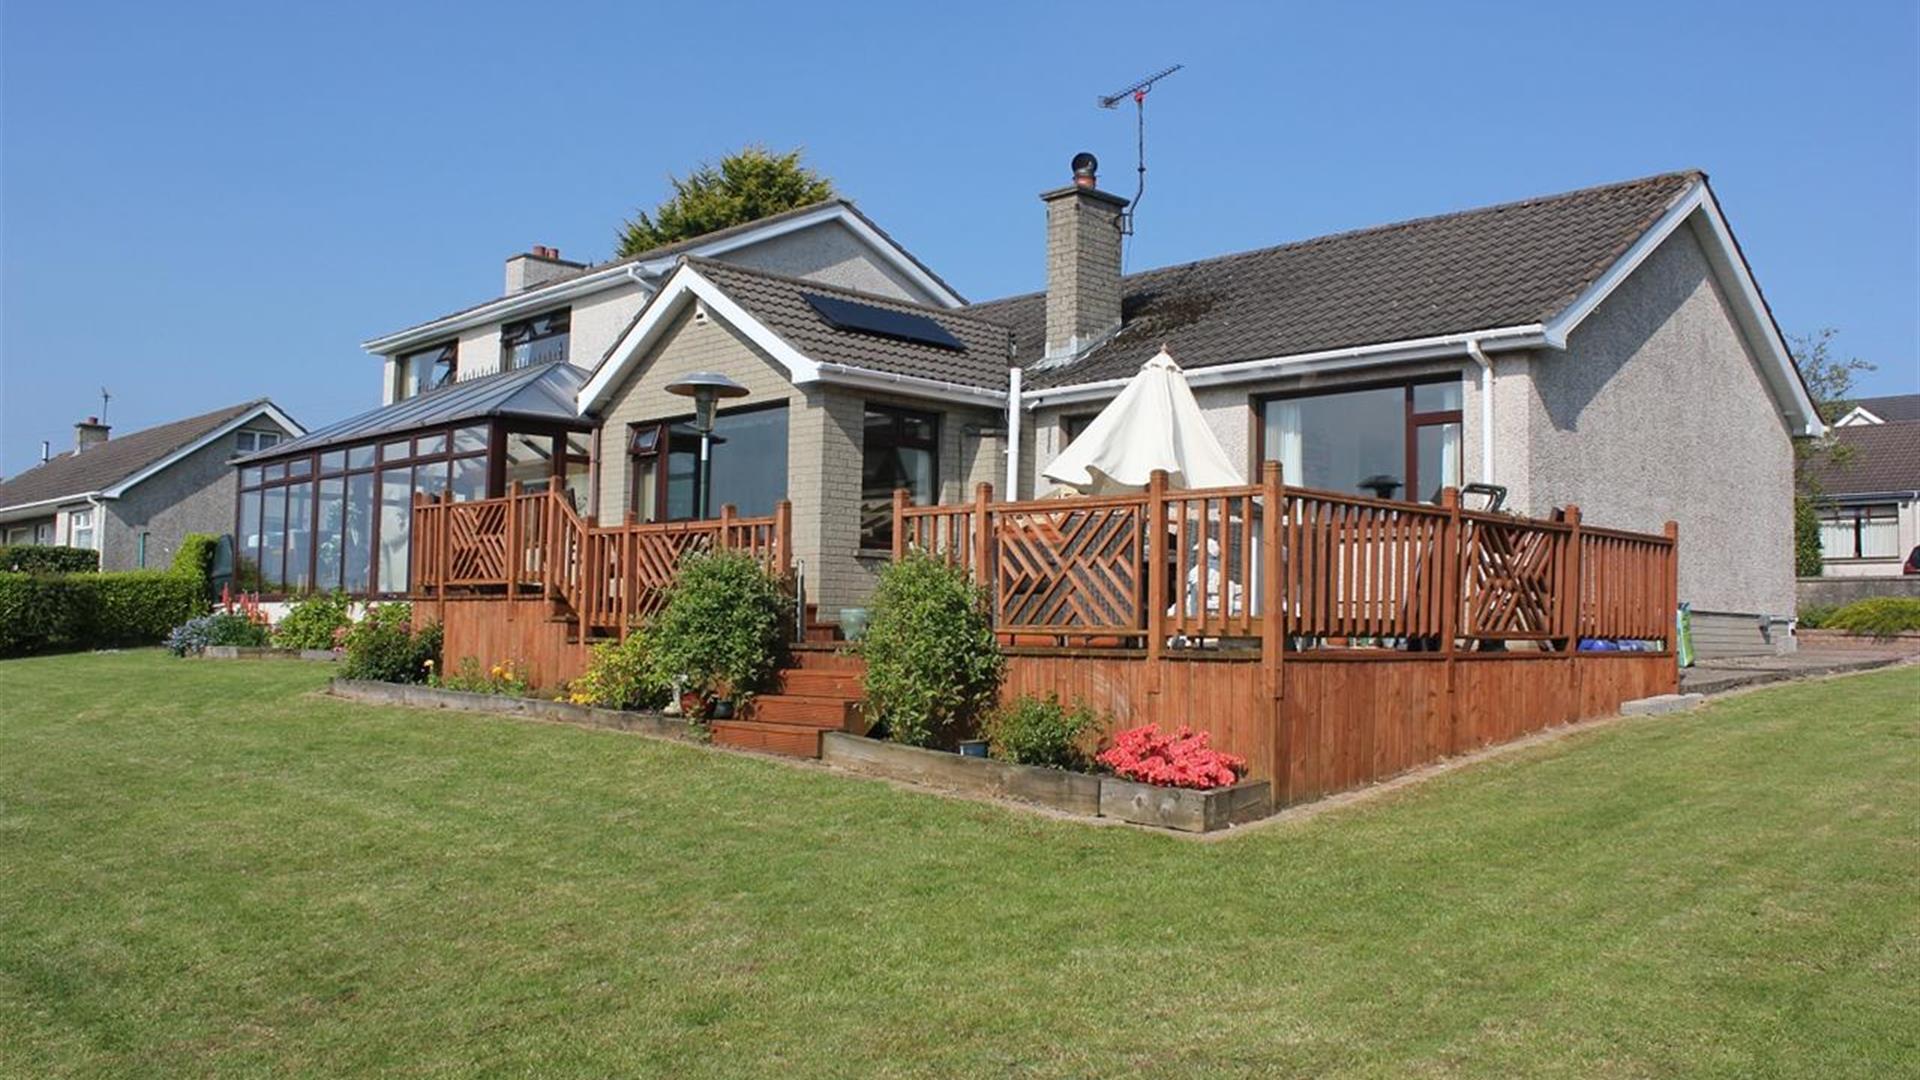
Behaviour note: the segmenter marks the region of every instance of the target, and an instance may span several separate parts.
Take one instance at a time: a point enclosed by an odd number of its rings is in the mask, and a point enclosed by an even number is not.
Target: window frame
[[[1852,553],[1843,555],[1829,553],[1822,544],[1821,558],[1825,561],[1868,562],[1896,562],[1904,560],[1898,536],[1899,503],[1873,502],[1827,505],[1816,512],[1823,535],[1829,524],[1848,526],[1852,537]],[[1895,534],[1893,549],[1888,555],[1864,554],[1864,536],[1866,523],[1871,520],[1892,521]]]
[[[899,425],[894,425],[893,435],[884,438],[880,445],[883,449],[924,449],[931,454],[931,490],[929,505],[940,505],[942,481],[941,464],[941,444],[944,416],[939,412],[882,402],[864,401],[863,406],[862,449],[862,489],[858,502],[863,507],[869,502],[864,489],[864,476],[868,454],[874,449],[872,428],[865,423],[866,415],[874,413],[888,414],[897,417],[910,417],[927,421],[932,434],[924,440],[898,437]],[[857,547],[860,552],[876,553],[892,551],[891,516],[884,536],[862,530],[857,539]]]
[[[1269,402],[1324,397],[1341,394],[1399,388],[1403,391],[1403,494],[1413,501],[1424,502],[1414,494],[1425,487],[1418,475],[1418,437],[1420,427],[1443,426],[1450,423],[1460,425],[1460,467],[1463,481],[1465,464],[1464,387],[1459,372],[1430,375],[1369,380],[1360,382],[1252,394],[1249,398],[1250,423],[1253,431],[1250,475],[1258,476],[1267,460],[1267,439],[1266,406]],[[1449,384],[1460,385],[1463,405],[1457,409],[1416,411],[1415,396],[1418,387]],[[1283,483],[1301,487],[1300,478],[1282,475]],[[1352,496],[1353,492],[1334,492],[1344,496]]]
[[[90,550],[96,550],[98,524],[93,506],[67,510],[67,532],[68,546]],[[80,534],[84,530],[88,534],[86,542],[81,543]]]
[[[500,348],[499,370],[519,370],[539,363],[567,361],[570,357],[571,307],[567,306],[545,311],[525,318],[503,323],[499,326]],[[536,361],[534,345],[556,338],[567,338],[566,344],[560,356],[551,361]],[[522,364],[512,364],[513,350],[523,345],[527,347],[528,361]],[[544,320],[548,325],[537,334],[532,328]],[[511,339],[515,332],[525,330],[525,336],[517,340]]]
[[[673,449],[671,427],[695,420],[694,413],[684,413],[676,416],[630,422],[626,425],[625,452],[628,468],[625,502],[626,512],[639,522],[655,522],[697,520],[693,518],[667,518],[666,509],[669,501],[668,480],[668,462]],[[788,433],[791,438],[792,415],[789,400],[782,399],[716,410],[715,421],[729,417],[779,409],[788,411]],[[650,473],[654,481],[654,517],[644,517],[639,506],[641,479]],[[648,450],[635,450],[635,445],[639,438],[651,432],[654,444]],[[694,478],[696,497],[701,479],[697,462]],[[638,463],[644,459],[652,459],[644,469]],[[716,521],[719,506],[713,508]],[[787,480],[791,479],[790,461]]]
[[[396,355],[396,380],[394,402],[407,400],[457,382],[459,377],[459,338],[452,338]],[[434,362],[435,367],[444,362],[447,368],[446,379],[434,386],[409,390],[414,361],[431,353],[439,353]]]

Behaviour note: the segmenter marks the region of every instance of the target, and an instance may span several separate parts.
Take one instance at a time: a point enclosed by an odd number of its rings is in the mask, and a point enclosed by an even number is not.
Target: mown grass
[[[1920,1069],[1920,673],[1907,669],[1757,692],[1678,718],[1625,722],[1444,776],[1390,798],[1204,845],[1137,830],[1093,828],[640,737],[484,717],[371,707],[313,696],[327,672],[302,664],[186,662],[145,651],[0,662],[0,1073],[24,1076],[124,1074],[855,1076],[1891,1075]]]

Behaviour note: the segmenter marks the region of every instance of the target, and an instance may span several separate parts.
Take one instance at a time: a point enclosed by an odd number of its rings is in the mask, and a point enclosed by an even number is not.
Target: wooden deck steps
[[[789,666],[777,673],[773,693],[757,696],[742,716],[712,723],[713,740],[716,744],[817,759],[820,752],[820,734],[824,731],[865,732],[867,724],[861,708],[864,670],[856,659],[829,649],[812,649],[796,648]]]

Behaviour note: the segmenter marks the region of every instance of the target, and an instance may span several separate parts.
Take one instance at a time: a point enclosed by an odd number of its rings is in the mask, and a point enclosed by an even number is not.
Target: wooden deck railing
[[[456,502],[445,494],[438,500],[418,498],[413,508],[411,541],[412,595],[417,599],[445,598],[448,591],[503,593],[507,598],[542,597],[562,602],[587,629],[611,631],[621,636],[660,607],[682,560],[694,553],[718,549],[745,551],[784,576],[791,570],[791,509],[783,500],[768,517],[739,517],[729,505],[713,520],[598,526],[580,517],[558,491],[522,493],[516,485],[502,498]]]
[[[1585,527],[1575,506],[1547,521],[1463,510],[1451,488],[1437,507],[1285,486],[1271,464],[1258,485],[1189,491],[1169,490],[1160,476],[1142,494],[997,503],[984,483],[964,505],[913,506],[903,491],[894,500],[894,557],[917,548],[964,567],[986,588],[996,627],[1002,634],[1073,644],[1128,639],[1154,656],[1189,643],[1257,647],[1276,664],[1282,650],[1483,651],[1531,641],[1530,650],[1573,651],[1589,638],[1669,644],[1676,602],[1676,527],[1659,536]]]

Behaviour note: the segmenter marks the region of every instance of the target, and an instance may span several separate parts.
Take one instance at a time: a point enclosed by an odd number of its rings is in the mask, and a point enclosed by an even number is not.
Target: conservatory
[[[236,585],[269,598],[338,590],[357,597],[400,597],[408,592],[411,509],[417,494],[463,501],[502,496],[517,482],[521,491],[559,490],[581,511],[586,509],[590,462],[590,427],[574,413],[573,401],[585,373],[565,363],[552,363],[457,383],[353,417],[240,460],[234,532]]]

